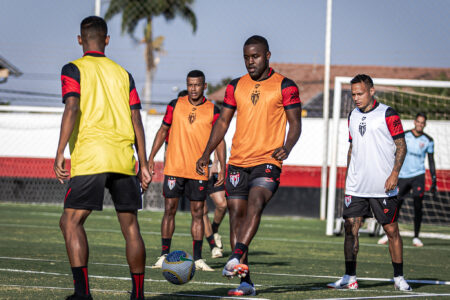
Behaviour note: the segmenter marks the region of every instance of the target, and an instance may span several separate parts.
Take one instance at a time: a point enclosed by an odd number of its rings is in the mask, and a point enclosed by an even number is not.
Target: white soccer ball
[[[171,283],[180,285],[188,282],[194,277],[195,271],[195,265],[193,259],[191,255],[184,251],[177,250],[172,252],[167,255],[162,264],[162,269],[163,275],[167,281]]]

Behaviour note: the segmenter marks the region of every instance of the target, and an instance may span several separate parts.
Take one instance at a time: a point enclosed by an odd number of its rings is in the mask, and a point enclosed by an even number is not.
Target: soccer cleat
[[[219,233],[214,233],[213,236],[216,244],[218,248],[223,249],[223,245],[221,239],[221,237]]]
[[[382,237],[378,240],[377,244],[384,245],[388,243],[388,239],[387,235],[383,235],[383,237]]]
[[[242,282],[236,289],[232,289],[228,291],[228,296],[242,296],[246,295],[251,296],[255,296],[256,294],[256,290],[253,284],[250,284],[246,282]]]
[[[197,259],[199,260],[195,260],[195,268],[196,270],[209,271],[213,271],[215,270],[210,267],[209,267],[203,259]]]
[[[214,247],[211,251],[211,257],[214,258],[219,258],[223,257],[223,250],[218,247]]]
[[[354,276],[344,275],[342,278],[333,283],[327,284],[328,289],[329,288],[338,289],[358,289],[358,283],[356,277],[357,276]]]
[[[419,238],[415,237],[414,239],[413,237],[412,243],[414,246],[419,247],[423,247],[423,243],[422,242]]]
[[[162,268],[163,261],[164,261],[167,256],[167,254],[164,254],[160,256],[157,260],[155,264],[150,267],[153,269],[158,269]]]
[[[232,258],[234,259],[229,260],[225,266],[222,272],[222,275],[227,277],[232,278],[235,276],[237,276],[241,278],[245,277],[248,273],[249,270],[248,266],[244,264],[240,264],[239,260],[236,258]]]
[[[405,291],[412,291],[412,289],[406,281],[403,276],[397,276],[399,277],[394,277],[394,287],[396,290]]]
[[[71,295],[66,297],[65,300],[91,300],[93,299],[91,295],[91,294],[84,296],[73,294]]]

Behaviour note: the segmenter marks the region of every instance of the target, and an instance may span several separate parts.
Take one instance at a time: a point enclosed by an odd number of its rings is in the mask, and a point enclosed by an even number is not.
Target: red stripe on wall
[[[55,178],[53,167],[54,159],[44,158],[3,157],[0,157],[0,177],[39,178]],[[296,187],[319,188],[321,185],[321,167],[317,166],[299,166],[285,165],[283,167],[280,182],[280,186],[285,187]],[[438,191],[450,191],[450,170],[437,170]],[[164,179],[162,162],[155,162],[153,179],[152,182],[161,183]],[[337,188],[344,188],[345,182],[345,172],[346,168],[340,166],[337,171]],[[427,169],[426,178],[426,190],[428,190],[431,184],[431,177]],[[70,171],[70,160],[66,159],[66,169]]]

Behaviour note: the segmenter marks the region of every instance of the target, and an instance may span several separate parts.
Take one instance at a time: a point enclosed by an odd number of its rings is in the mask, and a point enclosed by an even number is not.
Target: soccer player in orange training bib
[[[161,268],[165,258],[170,251],[172,238],[175,228],[175,216],[180,197],[184,195],[190,200],[190,208],[192,217],[191,230],[193,241],[193,253],[196,270],[213,271],[202,258],[202,247],[204,231],[203,214],[204,205],[207,195],[208,174],[198,174],[195,170],[196,158],[200,156],[206,144],[213,126],[219,116],[219,109],[203,96],[207,86],[204,73],[198,70],[193,70],[187,74],[187,96],[180,97],[170,102],[167,108],[162,124],[155,137],[149,159],[149,169],[153,174],[154,158],[161,147],[170,129],[170,133],[167,148],[164,172],[163,194],[165,199],[165,205],[164,214],[161,225],[161,239],[162,246],[161,255],[152,268]],[[225,165],[225,145],[223,141],[218,148],[218,154],[221,165]]]
[[[102,210],[105,187],[109,189],[126,243],[126,255],[131,275],[132,285],[131,299],[144,299],[145,246],[141,236],[137,216],[137,210],[142,208],[142,200],[139,179],[143,190],[146,190],[151,179],[146,158],[144,131],[140,113],[141,105],[132,76],[123,68],[105,56],[104,52],[110,38],[107,34],[107,25],[102,18],[92,16],[84,19],[81,23],[81,33],[78,37],[78,42],[83,47],[84,56],[64,66],[61,74],[63,100],[65,108],[62,118],[60,136],[54,168],[57,179],[62,183],[71,176],[64,201],[64,211],[60,220],[60,227],[64,236],[67,252],[72,270],[75,293],[66,299],[92,299],[89,286],[87,266],[89,253],[87,237],[83,225],[92,210]],[[71,174],[65,168],[64,149],[69,141],[71,160]],[[140,170],[136,176],[133,144],[137,150]]]
[[[375,91],[372,79],[367,75],[361,74],[354,77],[351,81],[351,89],[352,97],[356,107],[348,116],[349,136],[350,145],[348,152],[344,207],[343,211],[345,234],[344,248],[345,260],[345,275],[336,282],[328,284],[328,288],[343,289],[358,289],[358,283],[356,277],[356,263],[359,246],[358,234],[363,218],[374,216],[383,227],[389,239],[389,250],[394,270],[394,282],[395,288],[404,291],[412,291],[403,276],[403,247],[397,221],[400,202],[397,197],[399,173],[406,155],[406,146],[403,128],[399,116],[395,110],[388,106],[378,102],[374,97]]]
[[[247,295],[255,295],[256,291],[250,277],[248,266],[248,248],[257,231],[263,210],[278,188],[281,173],[282,161],[286,159],[301,135],[301,105],[298,88],[294,82],[278,73],[269,67],[270,52],[267,40],[263,37],[255,35],[246,40],[243,48],[244,60],[248,74],[231,81],[227,87],[223,107],[219,118],[214,127],[207,145],[201,157],[197,162],[197,172],[202,175],[208,163],[210,154],[223,138],[229,126],[235,111],[237,111],[236,131],[232,143],[231,155],[228,164],[225,186],[230,218],[230,240],[233,251],[222,272],[224,276],[231,277],[237,275],[242,278],[240,285],[235,289],[230,290],[227,294],[232,296]],[[285,141],[285,135],[287,122],[289,122],[289,130]]]

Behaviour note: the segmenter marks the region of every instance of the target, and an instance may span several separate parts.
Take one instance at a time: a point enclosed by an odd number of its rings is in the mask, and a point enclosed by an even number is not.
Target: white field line
[[[338,279],[342,277],[341,276],[337,276],[317,275],[295,274],[272,273],[260,272],[252,272],[253,274],[257,274],[273,276],[299,277],[322,278],[334,279]],[[429,285],[450,285],[450,281],[430,280],[420,280],[408,279],[407,282],[410,283],[431,284]],[[357,277],[358,280],[365,281],[373,281],[390,282],[394,282],[394,280],[389,278],[379,278],[361,277]]]
[[[152,295],[169,296],[192,297],[206,298],[227,299],[237,299],[244,300],[249,299],[266,300],[270,300],[265,298],[260,298],[250,297],[252,298],[244,297],[234,297],[210,295],[193,294],[173,293],[168,293],[148,292],[144,292],[145,295]],[[42,286],[15,285],[0,284],[1,287],[17,288],[24,289],[22,288],[31,289],[42,289],[63,290],[73,290],[73,287],[71,288],[60,287]],[[91,292],[114,293],[130,294],[128,291],[119,290],[97,289],[91,289]]]
[[[273,241],[293,243],[323,244],[328,244],[343,245],[343,241],[327,241],[309,240],[295,239],[275,238],[255,237],[254,239],[258,240]],[[52,229],[60,231],[58,225],[52,226],[39,225],[19,224],[4,224],[0,223],[0,227],[21,228],[31,228]],[[422,247],[408,246],[404,245],[403,248],[412,249],[422,250],[424,249],[429,250],[450,251],[450,247]],[[105,232],[122,234],[121,230],[107,229],[85,228],[86,232]],[[374,247],[386,247],[386,245],[378,245],[374,239],[374,243],[359,243],[363,246]],[[141,231],[141,234],[144,234],[160,236],[160,232],[145,231]],[[174,237],[175,236],[191,237],[191,234],[185,233],[174,233]]]
[[[423,232],[419,235],[424,238],[434,238],[439,239],[450,240],[450,234],[446,234],[427,232]],[[26,214],[36,215],[49,216],[60,217],[62,213],[44,212],[39,212],[27,211]],[[291,227],[279,224],[271,224],[263,223],[259,226],[263,227],[274,228],[292,228],[301,229],[301,227],[297,227],[291,226]],[[103,215],[96,214],[91,216],[99,219],[117,219],[117,216],[111,216]],[[414,232],[412,231],[405,230],[400,232],[401,235],[407,237],[414,237]],[[266,220],[282,220],[282,218],[278,217],[265,217]],[[147,218],[139,217],[139,220],[148,221],[155,221],[151,218]],[[297,220],[302,219],[299,217],[284,217],[293,220]]]
[[[321,278],[336,279],[341,278],[337,276],[321,275],[296,274],[278,273],[255,272],[252,273],[256,274],[274,276],[299,277]],[[436,280],[422,280],[408,279],[407,282],[412,283],[422,284],[437,285],[450,285],[450,281]],[[0,256],[0,259],[11,260],[15,260],[44,261],[49,262],[68,263],[67,261],[59,260],[40,259],[32,258],[6,257]],[[389,278],[380,278],[362,277],[358,277],[358,280],[365,281],[393,282],[393,279]],[[124,264],[119,264],[99,263],[91,262],[88,264],[128,267],[128,265]],[[128,280],[131,278],[125,277],[110,277],[113,278],[118,278]],[[148,279],[151,281],[160,282],[164,282],[164,280],[154,280]],[[109,277],[102,277],[98,275],[93,278],[111,278]],[[211,284],[223,285],[228,285],[221,283],[213,283]],[[69,274],[64,274],[56,273],[59,275],[67,275]],[[145,268],[149,269],[152,267],[148,266]],[[259,285],[255,284],[255,286],[263,286]],[[16,270],[14,269],[7,269],[10,270]],[[37,272],[36,270],[31,272]],[[205,284],[209,284],[211,283],[203,283]]]
[[[427,297],[446,297],[450,296],[450,294],[441,294],[423,293],[417,294],[413,292],[412,293],[408,293],[404,295],[381,296],[376,296],[356,297],[335,298],[319,298],[322,300],[350,300],[369,299],[378,299],[399,298],[406,298]]]
[[[402,295],[386,296],[372,296],[358,297],[336,298],[328,298],[326,299],[331,300],[364,299],[373,299],[396,298],[421,297],[437,297],[450,296],[450,294],[419,293],[413,293],[415,292],[408,293]],[[145,292],[145,294],[150,295],[180,296],[189,297],[195,297],[223,299],[249,299],[270,300],[265,298],[260,298],[234,297],[230,297],[211,295],[192,294],[174,293]],[[14,285],[0,284],[0,286],[4,287],[17,288],[40,289],[73,290],[73,288],[42,286]],[[30,271],[24,270],[4,269],[0,269],[1,272],[3,270],[15,272],[32,273],[52,275],[66,276],[70,276],[70,274],[55,273],[47,272]],[[118,290],[91,289],[91,291],[99,292],[112,293],[128,293],[128,291]],[[126,277],[92,276],[94,275],[90,275],[90,277],[97,278],[102,278],[124,280],[130,280],[130,278]],[[375,290],[372,292],[392,292],[390,291],[381,291]],[[154,281],[161,282],[158,280],[152,280],[146,279],[146,281]],[[368,292],[370,290],[360,290],[364,292]],[[194,281],[191,283],[199,283]],[[166,282],[164,280],[160,280],[163,282]]]
[[[37,271],[31,270],[10,269],[4,268],[0,268],[0,272],[26,273],[31,274],[38,274],[58,276],[72,276],[72,274],[52,272]],[[106,279],[120,280],[131,281],[131,277],[115,277],[111,276],[93,275],[89,274],[89,278]],[[207,285],[228,286],[229,287],[234,287],[236,284],[216,282],[202,282],[193,280],[189,283]],[[146,279],[144,280],[148,282],[152,282],[169,283],[165,280],[147,279]],[[259,286],[257,285],[255,284],[255,286]],[[261,286],[263,285],[258,285]]]

